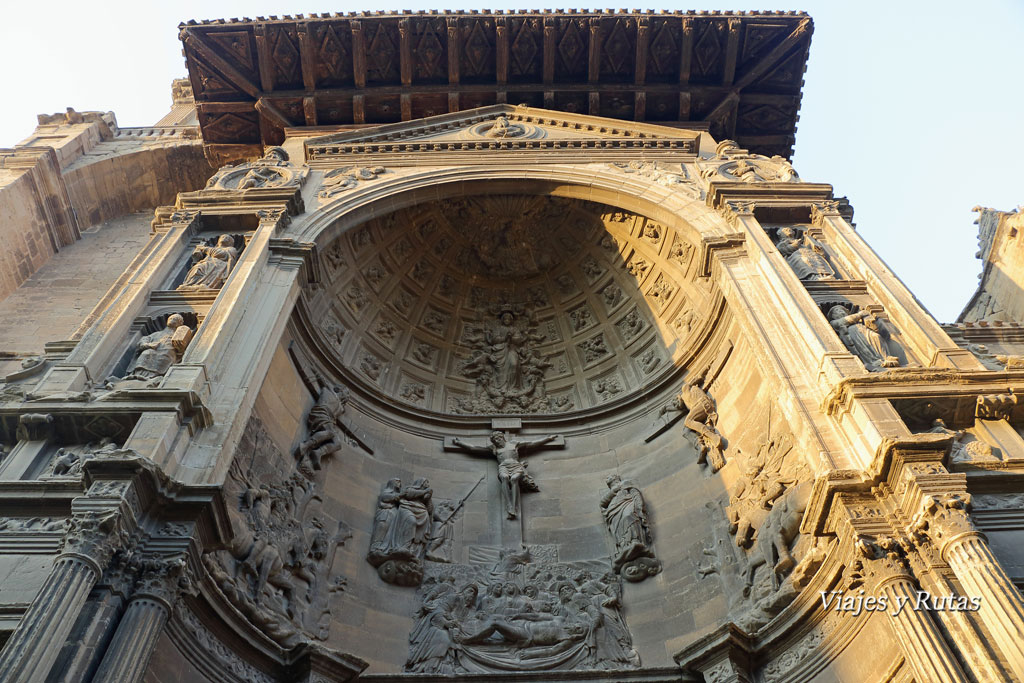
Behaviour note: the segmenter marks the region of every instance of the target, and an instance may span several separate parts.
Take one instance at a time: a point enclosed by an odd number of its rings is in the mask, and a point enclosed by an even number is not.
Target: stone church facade
[[[784,681],[1024,681],[1024,482],[1024,346],[1019,214],[979,208],[983,282],[955,324],[937,323],[853,229],[853,208],[827,184],[804,181],[789,163],[812,24],[800,13],[476,12],[322,15],[182,24],[188,78],[175,82],[172,111],[152,128],[120,128],[110,112],[43,115],[30,139],[0,154],[0,318],[0,681]]]

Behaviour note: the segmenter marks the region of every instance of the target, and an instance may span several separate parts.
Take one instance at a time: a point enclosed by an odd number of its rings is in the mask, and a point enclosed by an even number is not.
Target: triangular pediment
[[[342,155],[405,152],[496,150],[534,150],[549,148],[670,148],[683,153],[696,153],[701,132],[700,128],[679,128],[521,106],[499,104],[415,120],[335,133],[309,138],[304,142],[307,160],[312,161]]]

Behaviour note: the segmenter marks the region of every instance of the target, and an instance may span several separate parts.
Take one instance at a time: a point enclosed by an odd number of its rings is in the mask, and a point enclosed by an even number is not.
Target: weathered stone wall
[[[0,327],[0,351],[21,354],[41,354],[45,342],[70,339],[92,309],[151,238],[150,222],[153,216],[147,211],[110,220],[85,232],[80,240],[56,253],[18,288],[0,300],[0,319],[17,322]],[[5,370],[0,358],[0,374]]]

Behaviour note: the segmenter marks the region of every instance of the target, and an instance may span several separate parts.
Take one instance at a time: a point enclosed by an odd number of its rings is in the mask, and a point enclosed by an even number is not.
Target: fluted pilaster
[[[45,679],[58,655],[92,589],[100,575],[99,566],[81,556],[58,556],[52,570],[13,634],[0,653],[0,680],[4,683],[34,683]]]
[[[1019,592],[992,553],[986,541],[978,534],[969,533],[951,540],[944,549],[944,557],[956,575],[967,596],[982,598],[978,614],[986,626],[995,643],[1004,656],[1009,667],[1019,679],[1024,680],[1024,603]]]
[[[93,683],[133,683],[142,679],[156,643],[169,616],[167,604],[150,596],[141,596],[131,600],[119,624],[113,639],[104,656],[101,664],[93,679]]]
[[[913,610],[918,592],[911,579],[898,575],[878,586],[890,605],[905,604],[904,608],[895,616],[891,618],[892,629],[901,646],[905,658],[914,672],[916,680],[952,682],[968,681],[959,664],[950,650],[940,630],[929,612]]]

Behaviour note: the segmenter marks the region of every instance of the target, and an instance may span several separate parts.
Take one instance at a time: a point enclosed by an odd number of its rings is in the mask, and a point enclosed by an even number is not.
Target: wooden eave
[[[813,27],[810,17],[802,13],[511,11],[351,13],[188,22],[179,27],[204,142],[214,150],[282,143],[286,128],[397,123],[496,104],[523,104],[549,110],[673,126],[701,124],[717,139],[732,138],[755,153],[792,155],[805,66]]]

